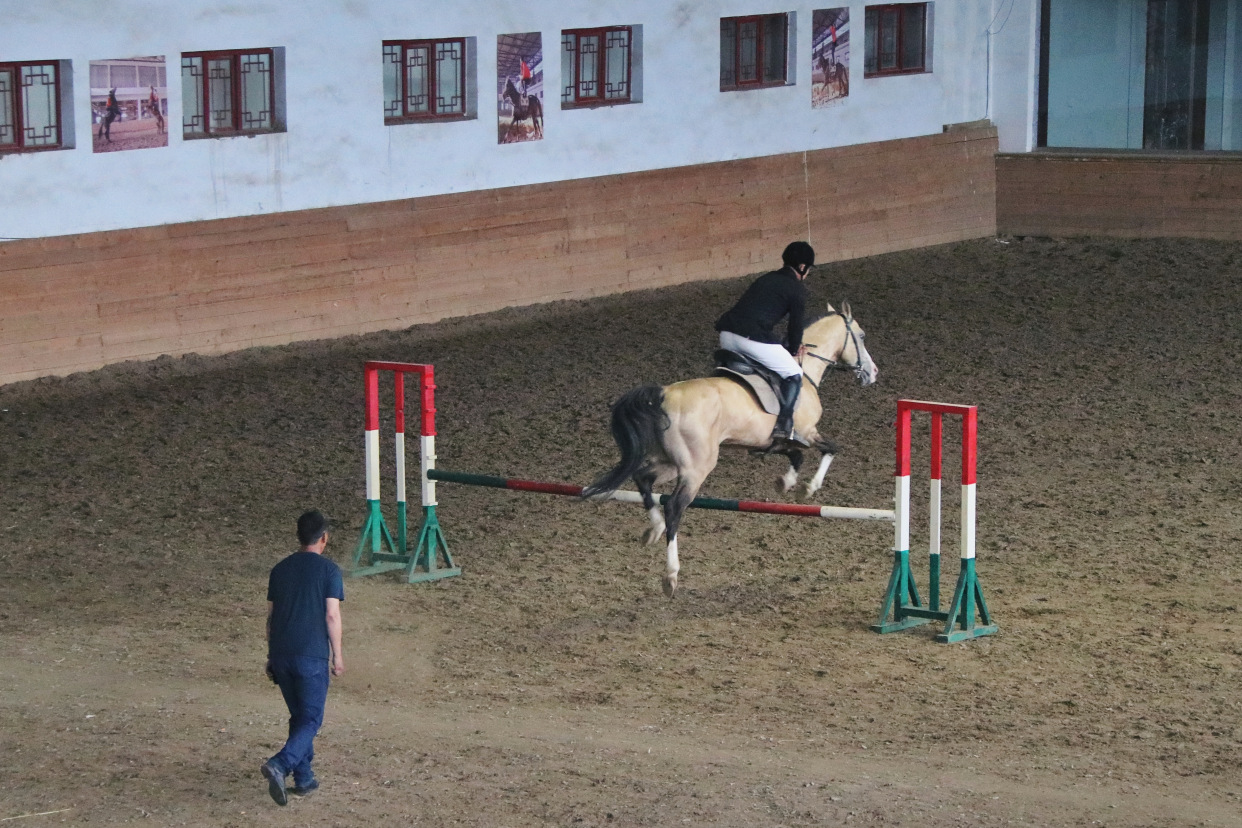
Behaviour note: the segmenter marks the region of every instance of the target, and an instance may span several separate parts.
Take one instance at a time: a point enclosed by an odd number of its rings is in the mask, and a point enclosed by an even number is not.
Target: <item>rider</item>
[[[782,253],[784,268],[762,275],[750,285],[735,305],[717,320],[715,327],[720,333],[720,347],[754,359],[780,376],[780,408],[772,435],[773,442],[788,441],[808,445],[807,441],[793,431],[793,413],[801,387],[803,374],[800,362],[806,351],[802,339],[808,291],[803,282],[814,264],[814,250],[808,242],[796,241],[789,244]],[[786,316],[788,320],[784,345],[774,328]]]

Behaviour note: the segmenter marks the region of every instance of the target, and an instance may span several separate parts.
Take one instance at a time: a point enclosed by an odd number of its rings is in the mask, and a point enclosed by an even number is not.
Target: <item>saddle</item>
[[[750,390],[761,408],[766,412],[773,415],[779,414],[779,390],[781,379],[779,375],[757,362],[742,354],[724,349],[717,349],[713,355],[716,367],[711,375],[726,377],[732,379]]]

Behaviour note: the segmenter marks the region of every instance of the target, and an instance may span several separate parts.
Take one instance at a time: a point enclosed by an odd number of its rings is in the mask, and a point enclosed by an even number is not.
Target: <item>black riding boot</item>
[[[773,442],[782,441],[793,441],[805,444],[805,441],[795,435],[793,431],[793,414],[802,384],[802,376],[782,378],[780,389],[780,408],[772,435]]]

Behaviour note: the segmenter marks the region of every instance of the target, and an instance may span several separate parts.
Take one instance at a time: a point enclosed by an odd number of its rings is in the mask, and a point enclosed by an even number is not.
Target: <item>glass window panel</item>
[[[95,88],[108,88],[109,84],[109,73],[107,64],[93,63],[90,66],[90,85]]]
[[[401,61],[401,46],[396,44],[383,45],[383,55],[382,59],[384,114],[386,118],[400,117],[403,113],[402,109],[400,87]]]
[[[182,57],[182,82],[183,130],[186,134],[205,134],[205,103],[203,97],[202,77],[203,73],[203,59],[199,57]]]
[[[896,9],[883,9],[880,18],[879,49],[879,70],[885,70],[897,69],[898,13]]]
[[[763,33],[763,52],[764,58],[763,81],[767,83],[783,82],[785,78],[786,38],[786,19],[784,14],[767,16],[764,20]]]
[[[574,90],[575,86],[574,69],[576,62],[576,44],[577,36],[570,32],[562,32],[561,75],[563,84],[561,97],[562,103],[572,103],[574,99]]]
[[[598,71],[599,63],[600,39],[599,35],[584,35],[579,37],[578,62],[578,98],[597,98],[601,96],[599,85],[599,75]]]
[[[427,114],[431,111],[430,88],[430,47],[425,45],[407,47],[406,59],[406,112]]]
[[[738,83],[755,82],[759,80],[758,70],[759,26],[758,21],[743,21],[738,28]]]
[[[611,99],[628,100],[630,96],[629,83],[630,49],[630,33],[627,29],[607,33],[605,97]]]
[[[138,66],[138,83],[140,87],[159,86],[158,74],[154,65],[146,66]]]
[[[924,68],[924,42],[925,8],[921,3],[902,7],[902,20],[901,24],[902,38],[901,68],[907,70]]]
[[[211,131],[233,129],[232,74],[232,60],[228,58],[212,59],[207,62],[208,110],[208,124]]]
[[[437,44],[436,82],[437,104],[437,111],[442,114],[465,114],[465,91],[462,83],[464,66],[463,42],[455,41]]]
[[[132,88],[138,85],[137,67],[130,65],[111,65],[110,70],[112,88]]]
[[[728,87],[736,85],[737,80],[736,63],[736,42],[737,28],[736,21],[729,19],[722,19],[721,24],[721,85]]]
[[[271,57],[265,53],[253,53],[240,55],[241,97],[241,130],[269,129],[272,125],[271,82]]]
[[[23,142],[24,146],[55,146],[58,138],[58,124],[56,67],[53,63],[21,67]]]
[[[864,64],[864,73],[871,74],[878,71],[878,37],[879,15],[878,10],[868,8],[865,13]]]
[[[15,106],[16,84],[16,72],[12,69],[0,69],[0,146],[12,146],[16,144]]]

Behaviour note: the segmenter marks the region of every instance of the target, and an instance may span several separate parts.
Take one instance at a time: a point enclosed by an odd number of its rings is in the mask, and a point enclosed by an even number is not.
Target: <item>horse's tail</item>
[[[630,390],[612,405],[611,432],[621,452],[621,459],[615,466],[584,489],[581,496],[585,498],[610,494],[648,465],[648,456],[662,444],[662,435],[669,425],[669,418],[663,409],[664,393],[660,386],[649,385]]]

